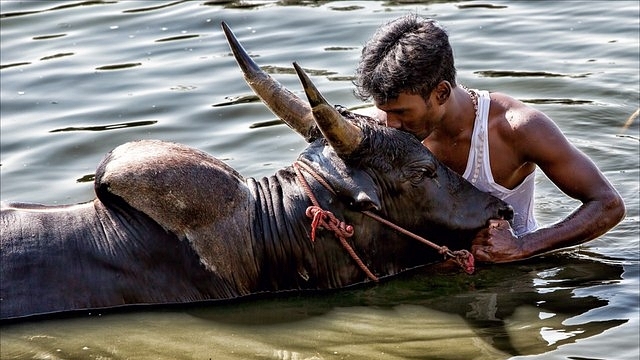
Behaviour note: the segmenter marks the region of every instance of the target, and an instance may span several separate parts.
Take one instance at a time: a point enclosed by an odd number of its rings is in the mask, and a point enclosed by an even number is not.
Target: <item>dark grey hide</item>
[[[330,231],[319,229],[315,243],[310,242],[310,220],[304,213],[311,203],[290,166],[262,179],[244,178],[223,162],[207,154],[180,144],[157,141],[138,141],[124,144],[109,152],[97,168],[95,186],[97,198],[87,203],[65,206],[4,203],[0,214],[1,245],[0,262],[0,319],[9,319],[67,311],[106,308],[137,304],[169,304],[240,297],[256,293],[311,289],[333,289],[370,281]],[[469,248],[472,235],[492,218],[510,217],[510,208],[503,202],[476,189],[462,178],[438,162],[418,140],[406,133],[378,125],[371,119],[339,109],[341,126],[316,119],[318,129],[312,129],[309,146],[299,157],[327,180],[339,195],[334,196],[309,175],[304,175],[322,206],[355,228],[355,234],[348,241],[370,270],[381,279],[408,269],[442,260],[436,251],[396,232],[362,214],[359,210],[371,210],[405,228],[452,249]],[[347,125],[357,130],[358,144],[346,154],[342,146],[337,153],[332,133]],[[314,117],[323,116],[314,108]]]

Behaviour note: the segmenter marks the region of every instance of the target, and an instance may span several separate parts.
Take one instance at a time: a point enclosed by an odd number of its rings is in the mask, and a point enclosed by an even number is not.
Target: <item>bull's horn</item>
[[[315,127],[312,112],[308,104],[283,86],[260,68],[251,58],[246,52],[226,23],[222,22],[221,25],[227,40],[234,56],[244,75],[245,80],[252,89],[260,98],[263,102],[275,115],[281,119],[294,130],[303,136],[309,143],[319,135]]]
[[[326,139],[339,155],[347,155],[352,153],[361,143],[363,136],[362,130],[355,125],[343,118],[337,110],[327,102],[300,66],[294,62],[293,64],[302,84],[310,104],[315,121]]]

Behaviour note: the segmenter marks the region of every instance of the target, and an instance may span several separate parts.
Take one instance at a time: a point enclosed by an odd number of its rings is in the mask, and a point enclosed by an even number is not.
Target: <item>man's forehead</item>
[[[374,103],[377,108],[384,111],[394,111],[405,110],[423,102],[422,96],[417,94],[412,94],[405,92],[401,92],[396,99],[387,99],[384,101],[375,100]]]
[[[398,106],[398,98],[395,98],[391,99],[388,98],[384,99],[374,99],[374,105],[378,108],[382,110],[390,109]]]

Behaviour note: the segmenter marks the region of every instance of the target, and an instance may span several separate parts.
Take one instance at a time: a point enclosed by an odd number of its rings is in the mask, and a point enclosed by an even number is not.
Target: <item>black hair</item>
[[[438,22],[432,19],[426,19],[414,14],[409,14],[391,21],[380,27],[363,48],[361,58],[356,71],[356,78],[353,84],[356,86],[355,95],[364,101],[373,98],[376,102],[383,103],[397,98],[401,92],[420,95],[426,98],[442,80],[447,80],[454,88],[456,84],[456,72],[453,55],[446,30],[440,26]]]

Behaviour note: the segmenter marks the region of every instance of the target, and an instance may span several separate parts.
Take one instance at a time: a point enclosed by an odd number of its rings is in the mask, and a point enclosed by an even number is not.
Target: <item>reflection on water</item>
[[[136,349],[155,349],[153,353],[190,359],[192,354],[207,357],[239,358],[258,355],[268,358],[286,358],[292,354],[301,359],[316,357],[322,359],[349,355],[364,358],[421,358],[427,348],[432,358],[447,359],[474,358],[505,358],[517,355],[541,354],[571,343],[600,334],[628,321],[624,319],[594,320],[588,314],[607,305],[611,296],[606,289],[622,280],[623,266],[610,259],[594,259],[584,254],[577,256],[558,254],[519,264],[480,268],[476,275],[438,273],[432,268],[422,269],[377,286],[359,287],[343,291],[290,294],[186,307],[157,309],[149,313],[138,307],[136,312],[87,314],[64,322],[53,320],[3,326],[2,359],[49,354],[60,358],[90,355],[113,357],[119,354],[135,354],[152,359],[151,354],[139,354]],[[580,295],[587,288],[591,294]],[[193,350],[181,353],[186,348]]]

